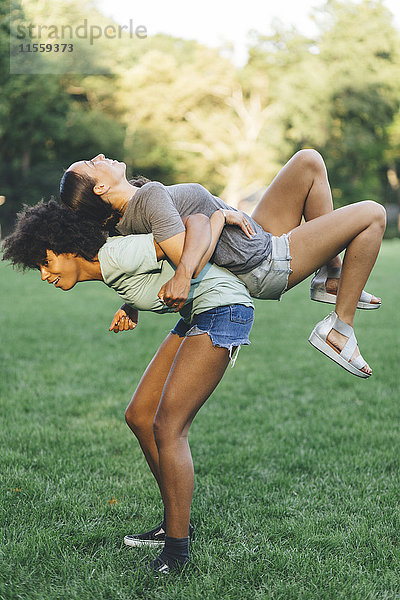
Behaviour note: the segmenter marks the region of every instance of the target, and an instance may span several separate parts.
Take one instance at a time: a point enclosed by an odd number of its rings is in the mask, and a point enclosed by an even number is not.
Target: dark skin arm
[[[108,331],[113,331],[116,333],[123,331],[133,330],[137,325],[139,317],[139,311],[128,304],[124,304],[115,314]]]
[[[229,225],[240,227],[247,237],[251,239],[255,232],[251,224],[248,220],[246,214],[241,211],[225,210],[217,210],[210,216],[211,238],[209,247],[203,256],[194,273],[194,277],[197,277],[206,264],[211,258],[221,235],[224,226]]]
[[[173,306],[176,313],[182,308],[188,296],[192,277],[197,277],[214,252],[216,246],[224,226],[231,225],[240,227],[247,237],[251,238],[255,233],[245,214],[241,211],[223,210],[216,210],[210,219],[204,215],[200,214],[190,215],[184,218],[186,231],[170,238],[159,245],[154,241],[156,252],[157,260],[161,260],[167,257],[177,266],[174,276],[162,286],[158,295],[168,306]],[[115,332],[131,330],[136,327],[138,319],[138,312],[128,305],[124,305],[115,314],[109,330]],[[130,315],[129,311],[134,311]]]
[[[186,271],[181,270],[178,279],[178,285],[181,285],[185,292],[179,299],[175,295],[172,286],[178,272],[179,267],[184,261],[184,254],[182,251],[182,240],[177,240],[173,249],[169,255],[170,259],[177,265],[177,270],[174,277],[169,281],[163,285],[158,295],[162,301],[169,306],[173,306],[176,312],[182,308],[187,298],[189,292],[192,277],[197,277],[205,265],[210,259],[214,252],[222,231],[225,225],[234,225],[241,228],[247,237],[251,238],[255,233],[245,214],[241,211],[225,210],[217,210],[212,215],[209,220],[206,216],[210,230],[210,235],[208,247],[200,258],[198,248],[199,244],[199,240],[193,237],[193,251],[191,245],[185,243],[185,249],[188,249],[187,255],[190,260],[190,268]],[[192,223],[196,223],[195,219],[205,216],[197,214],[188,216],[185,224],[188,230]],[[180,254],[182,257],[179,263]],[[201,248],[203,251],[204,243]]]
[[[169,258],[177,267],[174,276],[162,287],[163,295],[163,300],[167,306],[173,306],[177,311],[184,305],[189,293],[192,276],[204,254],[209,248],[211,241],[211,234],[210,221],[204,214],[194,214],[183,219],[186,230],[164,241],[160,244],[154,243],[158,260]],[[135,329],[139,317],[137,311],[128,305],[123,305],[115,314],[108,331],[120,332]]]
[[[159,296],[167,306],[172,307],[177,311],[180,310],[186,301],[190,290],[191,280],[195,271],[204,255],[208,250],[211,242],[211,230],[209,218],[202,214],[188,215],[183,220],[187,232],[183,232],[159,244],[160,248],[169,259],[175,264],[176,268],[174,276],[162,286]]]

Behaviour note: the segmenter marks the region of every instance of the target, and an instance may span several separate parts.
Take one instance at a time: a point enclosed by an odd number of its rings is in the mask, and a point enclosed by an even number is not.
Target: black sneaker
[[[165,534],[164,523],[162,523],[150,531],[139,534],[125,535],[124,540],[125,545],[134,547],[145,546],[149,546],[156,547],[163,546],[165,542]],[[189,523],[189,536],[191,542],[195,539],[195,531],[193,526]]]
[[[155,576],[162,575],[168,575],[172,573],[182,573],[186,567],[190,564],[190,560],[186,560],[182,562],[177,560],[171,561],[164,559],[161,554],[160,556],[150,562],[146,564],[145,569],[150,570]]]

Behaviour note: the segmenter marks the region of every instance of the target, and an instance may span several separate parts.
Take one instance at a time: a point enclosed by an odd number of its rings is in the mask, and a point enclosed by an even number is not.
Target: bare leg
[[[252,217],[267,231],[278,236],[287,232],[300,225],[303,216],[306,222],[332,212],[333,208],[331,191],[326,168],[320,153],[310,149],[297,152],[282,169],[274,179],[266,191],[253,212]],[[326,280],[326,291],[336,295],[338,288],[338,279],[331,279]],[[341,267],[341,257],[337,255],[330,258],[326,264],[330,267]],[[371,302],[375,304],[380,302],[379,298],[373,296]]]
[[[303,150],[296,153],[280,171],[269,186],[251,215],[266,231],[278,236],[291,230],[301,224],[302,217],[308,221],[333,211],[332,197],[325,164],[320,154],[314,150]]]
[[[376,260],[385,228],[386,215],[382,206],[374,202],[367,201],[345,207],[301,225],[291,232],[290,245],[292,258],[291,265],[293,272],[289,277],[288,290],[308,276],[317,268],[346,248],[346,252],[342,272],[341,283],[336,302],[336,313],[342,321],[352,326],[358,299]],[[340,350],[344,347],[345,338],[333,330],[328,336],[328,340]],[[371,372],[368,366],[363,369]]]
[[[138,439],[144,455],[161,491],[158,450],[154,439],[153,422],[161,397],[163,388],[176,354],[184,339],[175,334],[169,334],[164,341],[148,366],[140,381],[138,386],[125,413],[126,422]]]
[[[188,442],[188,430],[197,412],[211,394],[221,379],[229,362],[229,353],[227,349],[214,347],[208,335],[205,334],[186,338],[179,349],[164,388],[161,400],[154,423],[155,437],[159,453],[162,493],[166,514],[168,537],[181,538],[188,536],[189,522],[194,483],[193,463]]]

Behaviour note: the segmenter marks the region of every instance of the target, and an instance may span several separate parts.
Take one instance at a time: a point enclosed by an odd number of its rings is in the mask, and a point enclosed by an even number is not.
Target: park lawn
[[[116,335],[108,332],[108,325],[120,300],[101,283],[82,284],[68,294],[42,283],[36,271],[22,275],[0,265],[1,347],[0,409],[1,413],[0,599],[46,600],[127,599],[294,599],[400,599],[399,354],[400,242],[387,240],[366,289],[383,297],[384,307],[377,311],[357,311],[356,330],[362,352],[375,371],[369,380],[354,378],[312,348],[306,340],[314,325],[331,310],[329,306],[308,301],[308,281],[285,296],[282,302],[258,302],[251,346],[241,350],[235,369],[228,369],[223,381],[194,421],[190,436],[197,480],[192,515],[197,537],[191,548],[194,567],[181,577],[158,579],[132,571],[158,551],[125,548],[122,536],[150,528],[161,519],[162,507],[154,484],[136,440],[124,423],[124,409],[149,359],[176,319],[169,316],[142,314],[136,332]]]

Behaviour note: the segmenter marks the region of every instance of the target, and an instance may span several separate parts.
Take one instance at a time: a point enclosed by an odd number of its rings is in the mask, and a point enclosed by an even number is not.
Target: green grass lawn
[[[197,477],[192,515],[198,537],[191,547],[195,568],[180,578],[154,579],[132,571],[158,552],[124,547],[123,536],[149,528],[161,520],[162,505],[138,445],[124,422],[124,410],[146,364],[176,319],[169,316],[142,314],[136,331],[118,335],[108,333],[108,323],[120,303],[118,297],[101,283],[82,284],[68,294],[42,283],[36,271],[22,275],[0,265],[1,375],[0,381],[1,441],[1,514],[0,599],[54,600],[119,599],[283,599],[382,600],[400,598],[399,327],[400,281],[400,242],[387,241],[366,289],[383,297],[384,307],[377,311],[358,311],[355,328],[362,352],[375,371],[368,381],[349,375],[310,346],[306,340],[316,322],[331,311],[329,306],[308,301],[308,281],[285,296],[282,302],[258,302],[251,346],[242,349],[235,368],[231,369],[193,423],[190,439]]]

